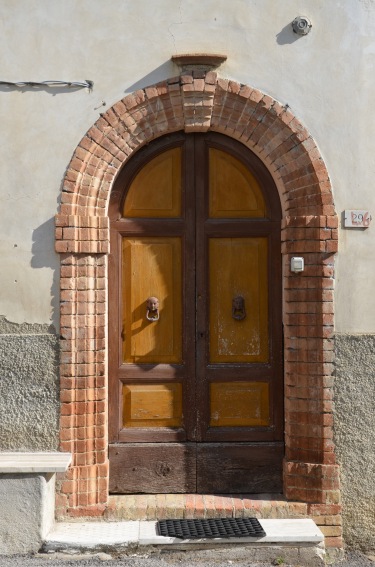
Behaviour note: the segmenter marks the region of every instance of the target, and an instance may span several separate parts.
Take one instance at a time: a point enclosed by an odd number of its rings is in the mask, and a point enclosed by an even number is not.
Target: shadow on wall
[[[279,45],[293,44],[294,43],[299,39],[303,37],[304,36],[299,35],[296,33],[294,33],[290,22],[289,24],[284,27],[276,36],[276,40]]]
[[[51,269],[53,273],[51,292],[52,322],[56,330],[59,326],[59,258],[54,249],[54,243],[55,221],[54,216],[47,221],[35,229],[32,234],[32,252],[31,267],[36,269],[47,268]]]
[[[31,86],[31,85],[18,86],[15,84],[0,84],[0,92],[6,93],[9,92],[18,92],[22,94],[29,92],[44,92],[52,96],[76,92],[83,89],[80,87],[73,87],[75,86],[67,87],[60,86],[56,87],[46,85],[44,86],[40,84],[35,85]]]
[[[170,78],[174,76],[178,76],[180,73],[179,67],[170,60],[167,60],[161,65],[154,69],[149,73],[143,77],[138,81],[128,86],[124,92],[128,94],[132,92],[149,86]]]

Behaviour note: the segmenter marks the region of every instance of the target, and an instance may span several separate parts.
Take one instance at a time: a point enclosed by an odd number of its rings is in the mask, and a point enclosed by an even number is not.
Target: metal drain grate
[[[158,533],[165,537],[172,537],[186,539],[246,537],[253,537],[260,538],[266,535],[260,523],[256,518],[215,518],[213,519],[193,519],[171,520],[161,520],[157,522]]]

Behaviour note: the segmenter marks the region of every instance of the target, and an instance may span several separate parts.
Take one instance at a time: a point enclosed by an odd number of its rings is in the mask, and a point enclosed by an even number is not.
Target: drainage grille
[[[213,519],[192,519],[170,520],[161,520],[157,522],[157,529],[159,534],[165,537],[172,537],[186,539],[217,538],[262,537],[266,535],[259,521],[255,518],[215,518]]]

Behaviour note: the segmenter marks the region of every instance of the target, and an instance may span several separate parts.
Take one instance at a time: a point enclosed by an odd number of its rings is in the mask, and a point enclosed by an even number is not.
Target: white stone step
[[[111,550],[115,552],[125,552],[128,547],[133,553],[135,549],[149,547],[149,552],[159,548],[168,549],[201,550],[208,549],[212,551],[225,549],[234,551],[240,548],[251,554],[252,559],[260,561],[272,561],[282,557],[282,561],[290,564],[309,565],[323,565],[324,551],[324,537],[322,533],[311,519],[261,519],[260,522],[267,535],[261,538],[215,538],[184,540],[178,538],[166,537],[157,534],[156,521],[92,522],[57,523],[46,539],[43,550],[48,552],[57,551],[69,553],[73,552]]]

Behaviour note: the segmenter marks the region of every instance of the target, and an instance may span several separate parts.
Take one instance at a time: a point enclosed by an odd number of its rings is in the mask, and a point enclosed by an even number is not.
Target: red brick
[[[157,517],[160,519],[165,519],[166,515],[166,498],[164,494],[157,494],[156,497],[156,503]]]
[[[67,512],[67,516],[72,518],[99,517],[103,516],[106,508],[105,504],[98,504],[89,507],[87,506],[79,506],[75,508],[70,508]]]
[[[338,219],[337,215],[333,215],[335,216],[327,216],[327,227],[334,229],[337,229],[338,227]]]
[[[203,496],[199,494],[195,494],[195,499],[194,518],[205,518],[206,516],[205,511],[205,504]]]
[[[326,252],[334,254],[334,253],[338,252],[338,241],[336,240],[330,240],[325,243],[326,245]]]

